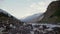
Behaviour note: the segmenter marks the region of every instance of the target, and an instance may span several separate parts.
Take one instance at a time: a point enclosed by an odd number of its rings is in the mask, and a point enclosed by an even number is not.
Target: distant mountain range
[[[29,23],[37,23],[35,22],[40,23],[60,23],[60,0],[56,1],[54,1],[49,4],[45,13],[40,13],[29,16],[21,20],[21,21]]]
[[[26,17],[26,18],[20,20],[27,23],[36,23],[36,22],[41,20],[44,16],[43,13],[36,13],[38,14],[31,15]]]
[[[36,23],[37,22],[37,23],[59,23],[60,22],[60,1],[54,1],[49,4],[45,13],[38,13],[33,15],[28,16],[25,18],[19,20],[13,16],[6,12],[7,12],[1,9],[0,9],[0,22],[7,22],[8,21],[9,23],[11,22],[11,23],[16,23],[19,22],[19,23],[25,22],[25,23]],[[8,20],[9,20],[9,21]]]

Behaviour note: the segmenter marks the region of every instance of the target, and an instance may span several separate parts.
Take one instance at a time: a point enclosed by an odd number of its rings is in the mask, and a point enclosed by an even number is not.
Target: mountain
[[[43,14],[44,13],[38,13],[27,17],[23,19],[20,20],[27,23],[35,23],[40,20],[44,17]]]
[[[52,2],[51,2],[47,8],[46,12],[44,14],[44,18],[41,20],[37,22],[41,22],[44,23],[42,22],[47,23],[60,23],[60,1],[54,1]]]
[[[1,9],[0,10],[0,23],[7,23],[5,24],[10,23],[8,24],[13,23],[14,24],[19,23],[21,26],[22,22],[10,14],[5,11]]]

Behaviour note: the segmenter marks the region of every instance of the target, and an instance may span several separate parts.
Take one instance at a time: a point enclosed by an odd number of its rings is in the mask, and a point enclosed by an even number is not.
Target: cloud
[[[4,0],[0,0],[0,3],[3,3]]]
[[[54,0],[50,0],[46,1],[41,1],[36,3],[36,2],[31,3],[33,4],[29,4],[31,5],[25,8],[26,14],[25,16],[34,15],[32,14],[40,13],[44,13],[47,9],[48,5]]]
[[[30,1],[32,0],[28,0],[26,1]]]
[[[4,1],[2,0],[0,0],[0,1]]]
[[[40,2],[36,3],[32,3],[27,9],[27,11],[29,11],[33,13],[45,12],[47,5],[47,4],[43,2]]]
[[[34,13],[45,12],[47,7],[48,7],[48,5],[54,0],[47,0],[49,1],[45,0],[47,1],[41,1],[37,3],[34,3],[34,2],[28,7],[26,11],[31,11],[29,12]]]

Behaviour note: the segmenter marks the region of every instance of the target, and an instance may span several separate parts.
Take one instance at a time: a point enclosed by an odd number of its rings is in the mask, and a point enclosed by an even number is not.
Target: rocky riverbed
[[[26,24],[19,26],[11,24],[6,24],[0,23],[0,34],[59,34],[60,32],[60,25],[52,24]]]

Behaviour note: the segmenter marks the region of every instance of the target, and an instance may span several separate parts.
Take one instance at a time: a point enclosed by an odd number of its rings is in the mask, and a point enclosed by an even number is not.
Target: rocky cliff
[[[45,22],[50,23],[59,23],[60,21],[60,1],[54,1],[52,2],[51,2],[47,8],[46,12],[44,14],[44,18],[38,22],[43,22],[47,23]]]

